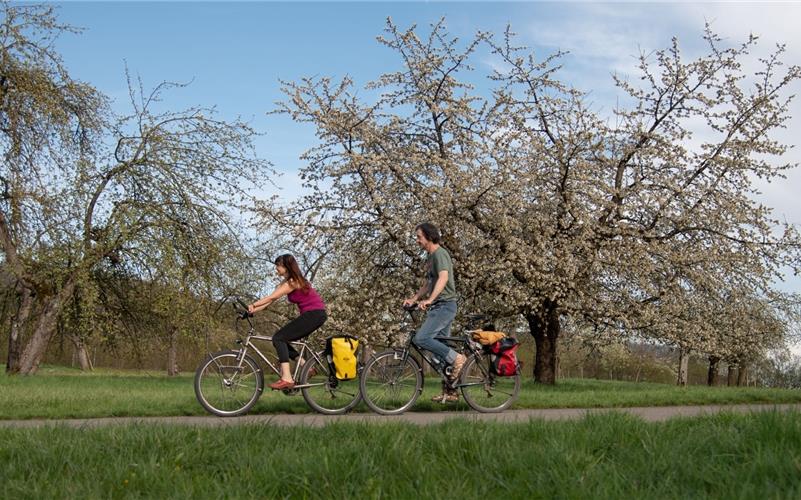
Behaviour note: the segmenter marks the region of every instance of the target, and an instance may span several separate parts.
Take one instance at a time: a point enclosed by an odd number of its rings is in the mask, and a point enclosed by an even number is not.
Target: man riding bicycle
[[[427,311],[426,319],[414,337],[414,343],[419,347],[432,352],[440,361],[453,366],[449,377],[451,382],[457,380],[466,360],[465,356],[456,352],[447,345],[435,339],[434,336],[449,336],[452,324],[457,311],[457,297],[451,256],[447,250],[440,245],[441,237],[439,229],[431,223],[426,222],[418,225],[415,229],[417,244],[429,254],[426,263],[426,281],[413,296],[404,300],[404,306],[409,306],[416,303],[421,310]],[[443,393],[431,399],[436,402],[456,402],[459,398],[457,391],[443,383]]]

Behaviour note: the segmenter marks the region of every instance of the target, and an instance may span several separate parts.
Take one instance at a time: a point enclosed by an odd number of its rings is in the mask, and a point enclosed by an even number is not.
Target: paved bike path
[[[739,404],[733,405],[676,406],[656,407],[547,409],[528,409],[510,410],[496,414],[483,414],[470,411],[410,412],[397,416],[384,416],[368,413],[357,413],[335,416],[312,414],[289,415],[284,414],[247,415],[242,417],[224,418],[209,416],[130,417],[49,420],[43,419],[19,420],[0,420],[0,428],[27,428],[59,425],[80,428],[87,428],[114,425],[143,424],[209,426],[213,427],[249,424],[264,425],[321,427],[336,422],[353,422],[374,424],[407,423],[418,425],[435,424],[456,419],[473,421],[508,422],[526,422],[532,419],[557,420],[569,420],[580,419],[586,416],[614,412],[632,415],[650,422],[664,421],[676,417],[689,417],[707,415],[723,412],[749,413],[767,411],[801,411],[801,404]]]

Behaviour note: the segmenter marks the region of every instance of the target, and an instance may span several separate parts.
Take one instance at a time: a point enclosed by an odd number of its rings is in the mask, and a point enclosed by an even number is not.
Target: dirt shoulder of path
[[[722,412],[750,413],[765,411],[801,411],[801,404],[740,404],[732,405],[678,406],[654,407],[605,408],[536,409],[508,410],[502,413],[483,414],[470,411],[408,412],[398,416],[382,416],[374,414],[350,414],[335,416],[327,416],[315,414],[289,415],[285,414],[249,415],[240,417],[222,418],[211,416],[133,417],[90,418],[86,419],[41,419],[0,421],[0,428],[32,428],[48,426],[63,426],[79,428],[89,428],[113,425],[140,424],[183,425],[211,427],[249,424],[264,425],[321,427],[332,423],[353,422],[374,424],[403,423],[418,425],[431,425],[455,419],[463,419],[472,421],[509,422],[526,422],[531,419],[560,420],[581,419],[588,415],[614,412],[632,415],[649,422],[657,422],[679,417],[690,417],[714,414]]]

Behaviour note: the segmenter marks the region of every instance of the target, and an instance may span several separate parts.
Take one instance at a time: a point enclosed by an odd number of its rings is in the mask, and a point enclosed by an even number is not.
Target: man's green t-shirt
[[[446,301],[453,301],[457,300],[452,259],[447,250],[440,246],[436,251],[429,255],[426,263],[427,269],[426,277],[428,281],[427,296],[430,296],[434,288],[440,272],[444,270],[448,271],[448,280],[444,289],[435,300],[435,302]]]

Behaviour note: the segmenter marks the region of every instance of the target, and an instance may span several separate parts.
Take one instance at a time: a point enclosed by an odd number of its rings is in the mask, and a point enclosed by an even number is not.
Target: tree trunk
[[[534,373],[535,381],[550,385],[555,385],[557,341],[560,331],[559,315],[555,304],[549,301],[545,301],[543,310],[536,314],[531,313],[526,316],[530,329],[531,334],[534,338],[536,347]]]
[[[19,372],[20,342],[21,332],[28,323],[33,302],[33,298],[30,289],[19,285],[18,292],[20,299],[18,310],[12,318],[11,327],[9,335],[8,352],[6,367],[6,372],[14,374]]]
[[[179,374],[179,370],[177,362],[178,329],[172,326],[169,335],[169,344],[167,366],[167,376],[175,376]]]
[[[736,381],[738,376],[738,372],[736,364],[732,363],[729,363],[728,366],[727,381],[727,385],[731,387],[736,385]]]
[[[19,373],[20,369],[19,365],[21,334],[28,326],[33,300],[34,291],[31,283],[23,278],[25,274],[25,268],[17,253],[16,245],[12,237],[4,212],[0,209],[0,245],[3,251],[3,265],[17,280],[15,287],[19,301],[19,306],[16,313],[12,319],[9,337],[8,356],[6,367],[6,371],[12,374]]]
[[[560,380],[558,379],[562,379],[562,368],[561,357],[559,352],[557,348],[556,352],[555,369],[555,375],[556,373],[555,379]]]
[[[74,282],[69,282],[64,285],[56,296],[45,301],[44,306],[33,333],[30,339],[22,351],[19,362],[19,373],[25,375],[32,375],[36,373],[56,328],[58,318],[67,300],[72,294],[74,290]]]
[[[712,355],[708,357],[709,361],[709,365],[707,381],[707,386],[714,386],[718,385],[718,380],[719,376],[718,369],[718,364],[720,360],[720,357]]]
[[[738,387],[747,385],[747,372],[748,374],[747,365],[743,364],[739,367],[737,377],[737,381],[736,383]]]
[[[680,356],[679,361],[679,368],[677,380],[677,385],[684,387],[686,387],[688,382],[688,372],[689,354],[689,350],[684,348],[680,348],[679,353]]]
[[[75,335],[69,335],[68,337],[72,342],[75,348],[75,352],[78,359],[79,364],[82,371],[92,371],[93,367],[87,350],[85,342],[79,336]]]

